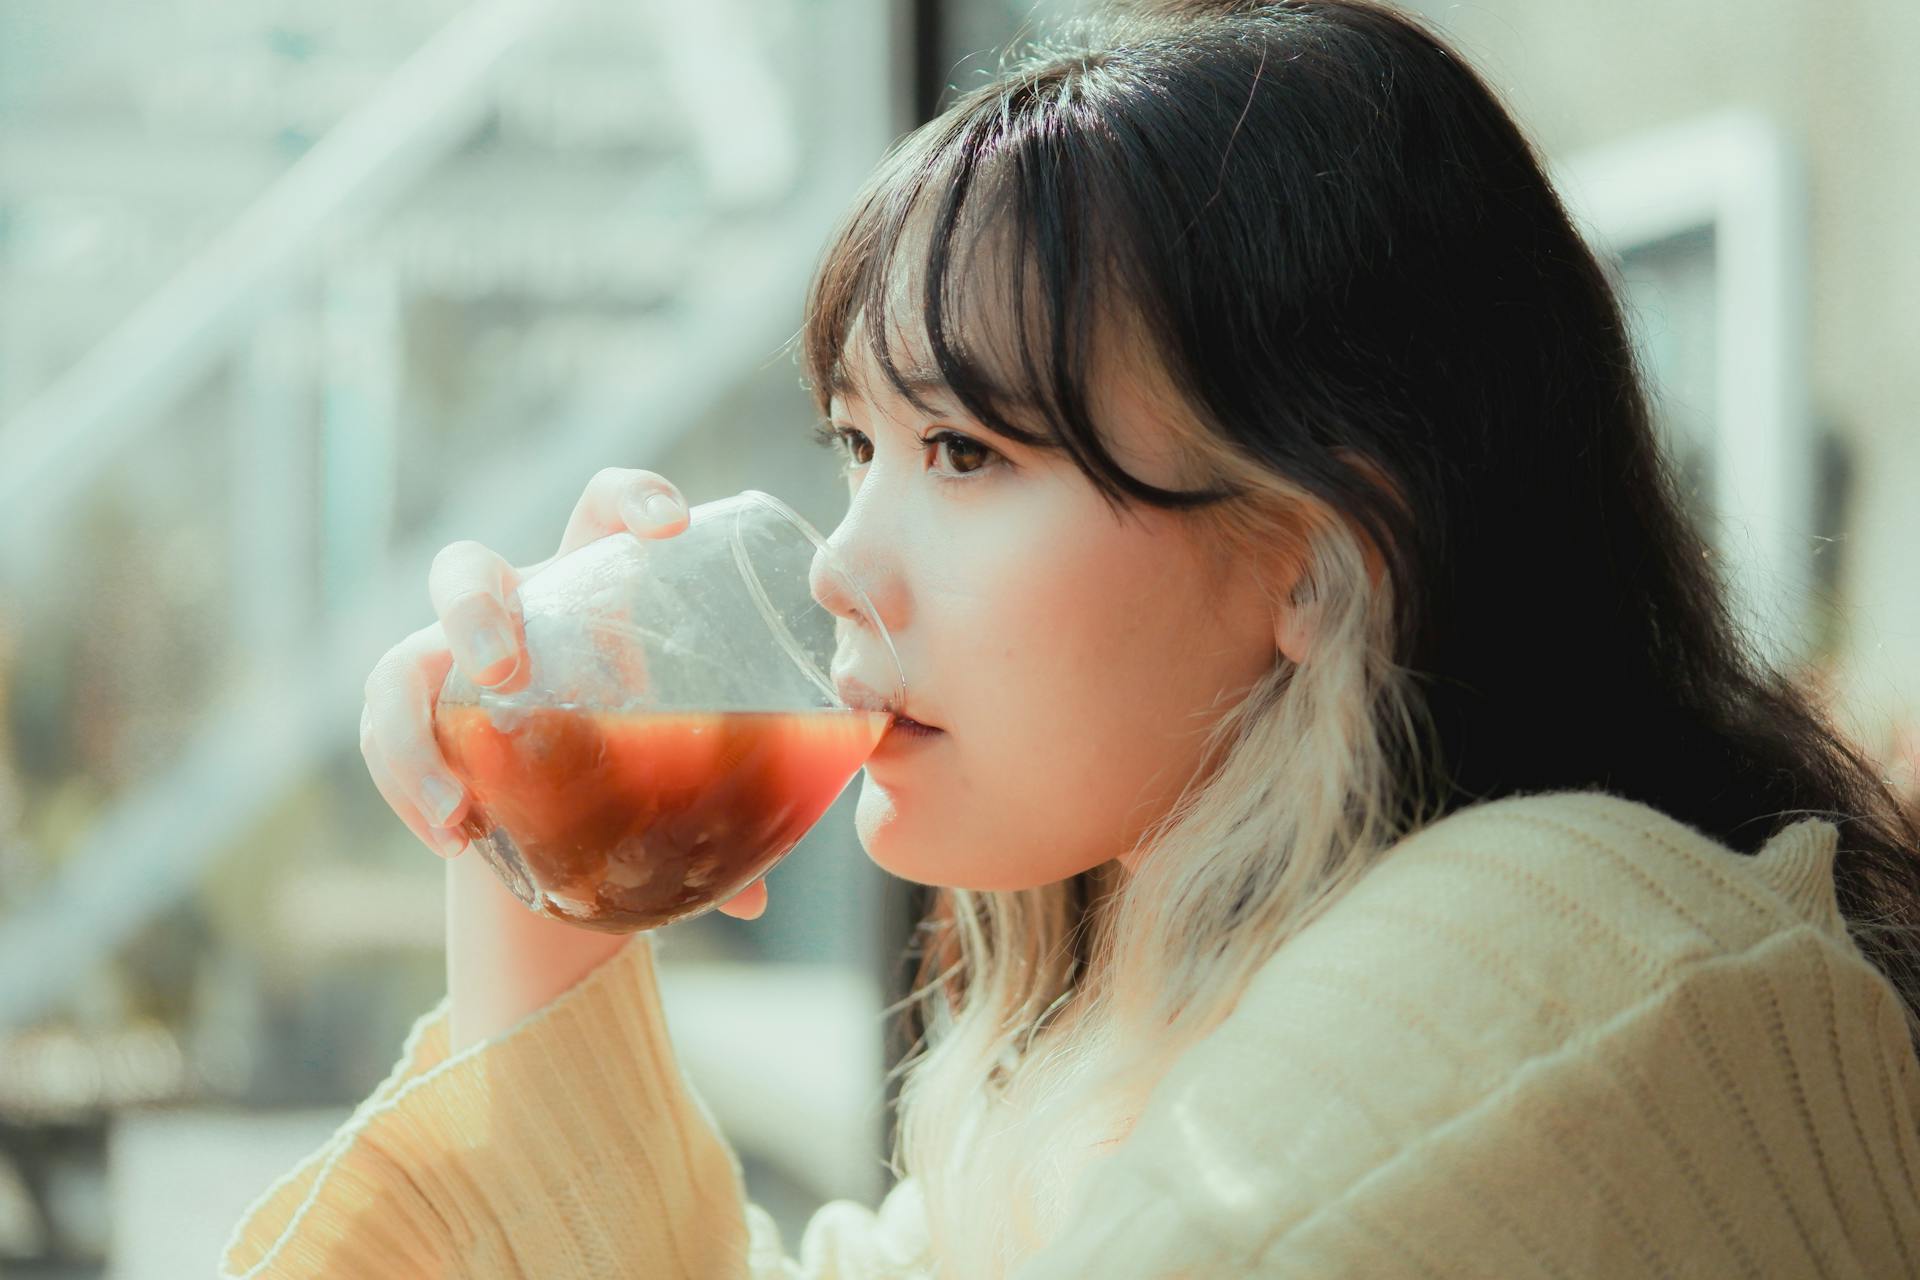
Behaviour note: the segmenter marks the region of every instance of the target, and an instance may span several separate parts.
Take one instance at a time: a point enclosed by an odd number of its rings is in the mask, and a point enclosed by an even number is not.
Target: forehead
[[[868,339],[858,320],[828,374],[828,389],[834,401],[870,404],[909,392],[925,399],[951,402],[955,400],[949,381],[939,368],[924,341],[906,342],[897,337],[888,350],[896,368],[891,378],[871,352]],[[1029,396],[1010,387],[991,371],[973,364],[970,368],[974,378],[983,382],[994,400],[1009,407],[1028,407]]]

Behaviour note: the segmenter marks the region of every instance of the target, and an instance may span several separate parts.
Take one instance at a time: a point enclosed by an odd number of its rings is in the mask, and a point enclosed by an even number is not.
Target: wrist
[[[526,908],[503,884],[477,850],[471,849],[447,863],[447,975],[449,996],[449,1049],[451,1053],[504,1031],[559,996],[631,941],[633,936],[602,933],[540,915]]]

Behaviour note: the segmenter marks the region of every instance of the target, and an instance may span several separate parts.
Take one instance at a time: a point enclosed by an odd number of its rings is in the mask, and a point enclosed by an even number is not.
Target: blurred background
[[[385,1077],[409,1024],[444,993],[442,871],[379,800],[355,745],[362,680],[385,647],[430,620],[424,575],[438,547],[471,536],[524,564],[551,554],[579,488],[602,465],[660,470],[697,503],[753,486],[777,492],[824,529],[845,503],[831,460],[804,439],[812,414],[784,345],[828,228],[891,140],[991,71],[999,46],[1074,4],[867,0],[0,0],[0,1275],[26,1277],[206,1275],[236,1218]],[[1912,795],[1920,727],[1920,431],[1915,431],[1920,255],[1909,242],[1920,155],[1920,8],[1909,1],[1481,0],[1417,5],[1463,47],[1538,141],[1583,229],[1619,274],[1660,391],[1663,428],[1760,648],[1818,688],[1843,728]],[[771,878],[771,910],[751,923],[713,913],[668,928],[661,977],[678,1052],[792,1245],[820,1202],[884,1195],[896,1039],[879,1011],[904,991],[900,956],[921,897],[868,864],[851,833],[852,788]],[[780,1044],[785,1072],[769,1077],[746,1045]]]

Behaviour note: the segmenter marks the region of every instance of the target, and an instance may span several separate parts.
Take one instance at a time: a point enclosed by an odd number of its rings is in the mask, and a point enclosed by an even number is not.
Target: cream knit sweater
[[[1275,1276],[1333,1278],[1920,1277],[1920,1073],[1893,990],[1849,941],[1831,890],[1836,828],[1811,818],[1783,827],[1756,858],[1738,854],[1649,807],[1594,791],[1505,798],[1460,811],[1397,844],[1354,890],[1276,953],[1227,1020],[1175,1063],[1120,1149],[1088,1169],[1064,1229],[1015,1279]],[[739,1161],[677,1064],[660,1009],[652,939],[643,933],[554,1002],[497,1036],[447,1057],[445,1000],[415,1023],[393,1072],[328,1142],[260,1196],[233,1232],[221,1277],[640,1277],[844,1280],[935,1276],[916,1179],[898,1181],[877,1210],[838,1200],[817,1211],[790,1257],[770,1216],[744,1198]]]

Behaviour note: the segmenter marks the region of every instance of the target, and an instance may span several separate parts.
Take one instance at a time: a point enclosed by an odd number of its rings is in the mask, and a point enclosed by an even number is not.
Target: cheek
[[[1198,752],[1187,607],[1175,593],[1182,579],[1161,550],[1121,544],[1091,548],[1057,535],[1028,541],[1009,565],[994,567],[975,553],[970,563],[991,577],[980,583],[945,582],[944,600],[957,604],[930,633],[943,641],[931,669],[939,672],[953,734],[912,758],[863,772],[856,821],[864,849],[885,870],[914,882],[986,890],[1012,890],[1057,882],[1120,855],[1175,796]]]

